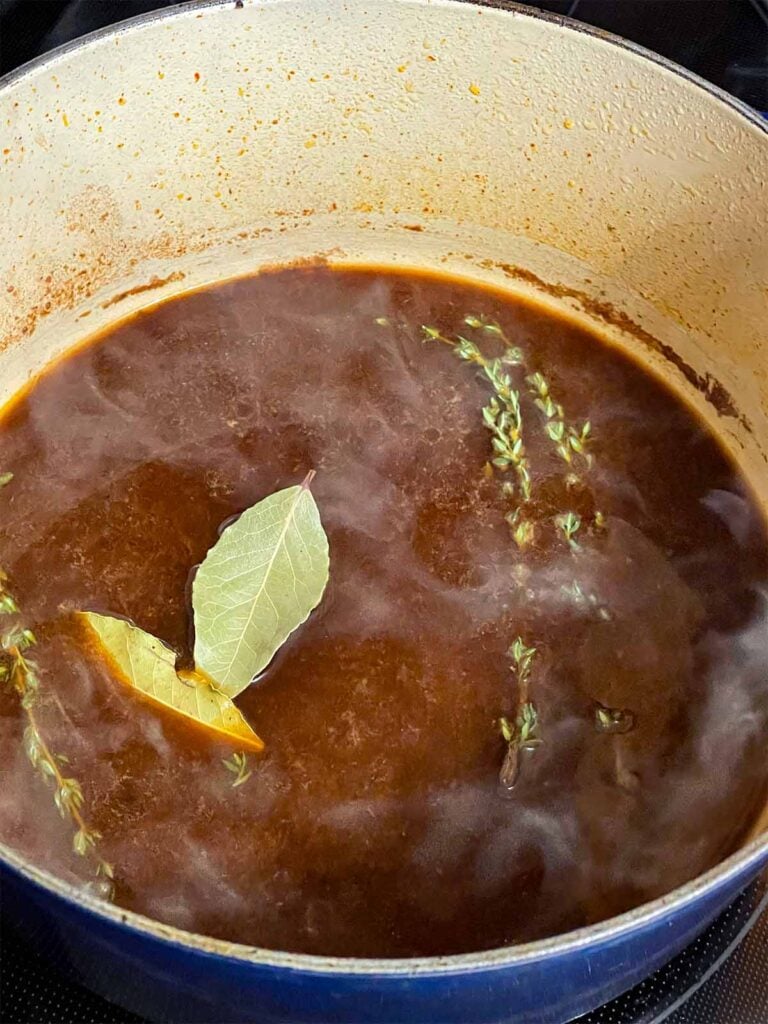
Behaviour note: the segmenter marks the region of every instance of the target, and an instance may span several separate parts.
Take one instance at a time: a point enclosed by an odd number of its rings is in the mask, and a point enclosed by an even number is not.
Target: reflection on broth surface
[[[50,749],[67,754],[103,859],[114,867],[116,903],[180,927],[259,946],[316,953],[397,956],[465,952],[550,935],[628,909],[691,878],[734,849],[765,797],[767,720],[766,535],[751,495],[710,434],[658,381],[593,335],[537,307],[441,277],[316,267],[273,272],[194,293],[139,315],[58,363],[6,410],[0,433],[0,469],[15,474],[1,492],[0,562],[37,641],[33,653],[41,684],[34,715]],[[251,776],[233,788],[232,745],[147,702],[121,683],[86,641],[74,608],[124,616],[168,644],[192,667],[190,578],[230,518],[281,488],[299,483],[312,470],[312,489],[330,544],[330,579],[321,603],[236,703],[267,747],[247,760]],[[72,854],[72,822],[62,819],[23,750],[24,713],[14,692],[2,692],[0,837],[63,877],[88,880],[92,866]]]

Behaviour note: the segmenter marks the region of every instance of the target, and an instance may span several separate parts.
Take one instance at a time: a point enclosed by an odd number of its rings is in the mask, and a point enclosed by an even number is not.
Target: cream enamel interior
[[[246,0],[190,6],[104,34],[13,77],[0,91],[0,195],[5,218],[0,263],[0,403],[65,349],[138,308],[207,282],[299,258],[431,267],[524,292],[596,324],[668,380],[716,429],[748,476],[764,508],[768,503],[768,202],[768,136],[758,122],[676,72],[612,42],[530,14],[443,0]],[[734,401],[725,416],[646,336],[604,323],[579,296],[613,306],[705,381],[717,381]],[[518,274],[519,268],[555,289],[559,296]]]

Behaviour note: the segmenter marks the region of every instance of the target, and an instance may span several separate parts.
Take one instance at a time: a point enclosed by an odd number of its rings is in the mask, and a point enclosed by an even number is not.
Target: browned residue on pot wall
[[[482,266],[499,268],[508,277],[534,285],[538,290],[557,298],[569,298],[575,300],[584,310],[611,326],[617,327],[624,332],[642,342],[645,347],[661,355],[679,371],[688,382],[701,394],[720,416],[734,418],[751,434],[752,427],[749,421],[738,409],[732,396],[724,386],[709,373],[700,373],[689,364],[669,345],[661,341],[632,320],[628,315],[610,303],[590,297],[587,293],[561,284],[549,284],[533,273],[523,267],[489,261],[484,261]]]
[[[154,276],[147,283],[128,289],[117,294],[102,304],[102,308],[106,309],[111,307],[131,296],[160,288],[170,283],[178,282],[184,279],[186,275],[181,271],[175,271],[162,278]]]

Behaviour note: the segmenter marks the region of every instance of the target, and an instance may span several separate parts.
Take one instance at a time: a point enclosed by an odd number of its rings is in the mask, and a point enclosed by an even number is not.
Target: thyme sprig
[[[539,717],[535,705],[529,698],[529,686],[533,660],[537,652],[536,647],[527,647],[522,637],[518,637],[507,652],[512,657],[517,678],[518,690],[517,712],[513,724],[504,716],[499,721],[499,727],[507,748],[499,775],[500,786],[510,791],[516,783],[519,775],[521,751],[534,749],[542,743],[539,728]]]
[[[83,814],[84,798],[81,786],[75,778],[65,775],[62,770],[69,763],[67,756],[51,751],[40,729],[36,711],[39,697],[40,681],[38,665],[28,656],[28,651],[38,642],[32,630],[17,623],[0,636],[0,682],[7,683],[17,695],[27,720],[23,735],[23,748],[30,763],[45,783],[53,786],[55,804],[62,818],[71,820],[75,829],[72,842],[74,853],[81,857],[90,856],[94,865],[96,874],[102,881],[99,887],[100,895],[110,899],[113,889],[114,871],[112,865],[99,856],[97,844],[102,837],[100,832],[88,824]],[[0,615],[18,615],[19,609],[15,599],[7,588],[7,575],[0,569]]]
[[[450,347],[458,358],[480,369],[492,392],[482,411],[483,424],[491,434],[492,458],[482,469],[486,477],[513,470],[514,482],[508,478],[502,481],[502,493],[518,502],[505,516],[515,542],[522,550],[534,540],[535,527],[530,508],[532,493],[531,468],[523,437],[523,414],[520,390],[527,390],[544,420],[544,430],[557,455],[569,469],[565,480],[568,487],[581,482],[573,467],[577,456],[588,469],[594,460],[590,449],[592,432],[590,420],[585,420],[580,426],[568,420],[562,404],[553,396],[549,382],[542,372],[524,373],[525,387],[514,387],[510,369],[525,366],[523,351],[512,344],[498,323],[482,315],[468,314],[463,317],[463,327],[494,338],[504,346],[503,355],[492,359],[484,356],[477,343],[463,334],[447,335],[435,326],[422,325],[423,340],[435,340]],[[507,748],[500,774],[501,784],[509,790],[514,786],[519,772],[520,750],[533,748],[540,743],[538,711],[528,695],[532,659],[536,652],[519,637],[510,649],[518,682],[518,703],[514,720],[499,718],[499,726]],[[553,516],[554,526],[573,553],[580,550],[579,534],[583,525],[580,513],[569,510]],[[560,589],[577,604],[590,609],[603,619],[610,619],[610,612],[593,593],[585,594],[577,579],[569,586]],[[596,510],[588,525],[598,531],[605,528],[605,516]],[[598,713],[595,721],[603,731],[617,730],[618,722],[601,719]],[[374,321],[381,326],[390,326],[386,317]]]
[[[17,614],[19,610],[15,600],[11,593],[7,589],[8,578],[4,571],[0,568],[0,615],[10,615]]]
[[[581,527],[581,517],[572,511],[563,514],[557,515],[554,520],[555,524],[562,534],[570,548],[574,551],[580,550],[580,545],[576,539],[577,534]]]
[[[509,481],[505,481],[504,493],[511,496],[518,492],[522,506],[531,500],[531,482],[530,465],[523,438],[523,420],[519,391],[514,387],[507,368],[522,365],[522,354],[520,349],[508,344],[502,356],[491,359],[485,357],[475,342],[459,334],[454,338],[445,336],[437,327],[423,325],[422,329],[424,340],[436,340],[450,346],[459,359],[479,367],[492,390],[492,396],[482,410],[483,424],[491,434],[492,457],[491,464],[503,473],[512,468],[516,478],[516,487]],[[533,525],[522,515],[522,510],[520,505],[506,516],[517,544],[522,547],[533,539]],[[469,326],[503,338],[501,328],[493,322],[468,315],[464,322]]]
[[[587,420],[579,427],[568,422],[562,405],[553,398],[548,381],[541,372],[534,372],[525,378],[536,407],[540,410],[546,421],[546,433],[555,446],[557,453],[564,462],[571,464],[574,454],[581,456],[589,467],[593,457],[588,450],[591,432],[591,423]],[[512,356],[511,365],[522,365],[524,361],[521,350],[513,346],[498,323],[484,316],[471,314],[464,317],[464,324],[473,329],[498,338],[507,346],[505,356]]]
[[[244,784],[252,775],[252,771],[249,767],[247,757],[244,752],[235,752],[231,757],[222,761],[227,771],[231,772],[235,777],[231,785],[236,788]]]
[[[579,456],[588,468],[593,464],[593,455],[589,449],[592,439],[591,421],[587,420],[578,426],[568,421],[562,404],[553,398],[549,383],[543,374],[539,371],[526,375],[525,380],[534,403],[544,417],[546,433],[561,460],[571,467],[575,456]],[[499,324],[485,317],[471,314],[464,317],[464,324],[472,328],[497,337],[507,347],[501,361],[513,365],[525,365],[522,351],[512,345]],[[569,512],[555,518],[571,550],[578,550],[579,546],[575,538],[582,521],[575,513]],[[533,539],[533,524],[523,519],[518,509],[507,517],[519,547],[523,547]],[[461,338],[462,344],[475,362],[482,357],[474,344]],[[605,520],[602,512],[595,512],[594,525],[598,529],[604,528]],[[569,486],[579,482],[579,477],[571,471],[565,479]],[[524,467],[528,488],[528,500],[530,496],[530,469],[527,459]],[[487,407],[483,411],[485,425],[492,429],[493,425],[486,412]],[[515,391],[516,403],[519,409],[519,391]],[[467,346],[474,346],[471,351]]]
[[[492,435],[491,443],[494,454],[492,464],[498,468],[505,470],[512,466],[516,474],[521,498],[525,503],[531,499],[531,483],[529,463],[525,450],[522,433],[522,418],[518,392],[506,388],[502,380],[501,387],[509,393],[503,407],[497,398],[492,398],[482,410],[483,422]],[[497,388],[496,394],[501,394]],[[508,382],[508,377],[503,375]]]
[[[536,653],[536,648],[526,646],[522,637],[518,637],[512,645],[509,652],[515,663],[519,686],[524,690],[524,699],[527,699],[527,693],[533,660]]]
[[[541,412],[545,419],[545,429],[548,437],[552,442],[559,457],[569,466],[572,462],[574,454],[581,456],[588,467],[592,464],[592,456],[588,449],[591,432],[591,424],[588,419],[579,428],[567,422],[563,406],[552,398],[549,384],[541,371],[526,376],[526,382],[534,399],[534,404]]]

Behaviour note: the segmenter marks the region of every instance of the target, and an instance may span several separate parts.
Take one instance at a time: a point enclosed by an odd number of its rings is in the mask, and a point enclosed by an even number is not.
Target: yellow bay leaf
[[[176,672],[176,657],[173,651],[155,637],[124,620],[91,612],[79,612],[78,616],[95,641],[100,655],[107,663],[113,673],[125,683],[167,710],[184,716],[238,746],[257,752],[263,750],[264,744],[248,724],[232,701],[201,674]]]

